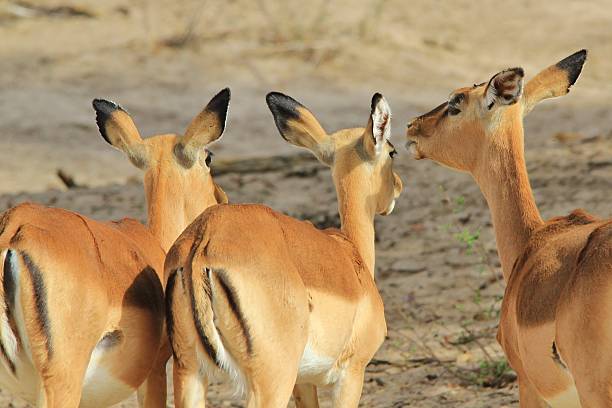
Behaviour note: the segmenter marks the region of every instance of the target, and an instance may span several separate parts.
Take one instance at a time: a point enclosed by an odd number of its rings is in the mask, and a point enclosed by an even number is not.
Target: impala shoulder
[[[594,216],[582,209],[575,209],[568,215],[564,217],[560,217],[556,218],[557,222],[560,222],[568,226],[574,226],[590,224],[598,221],[598,219]]]
[[[593,262],[598,265],[608,263],[608,265],[612,264],[612,219],[598,222],[590,233],[578,255],[576,263],[579,267],[587,262]],[[602,270],[604,273],[608,273],[609,271]]]
[[[566,216],[551,219],[533,233],[522,253],[515,262],[506,292],[508,298],[516,297],[518,321],[520,325],[533,327],[555,319],[556,307],[564,293],[578,280],[589,279],[590,269],[581,267],[581,260],[597,256],[589,251],[600,251],[596,254],[602,256],[601,244],[610,240],[610,230],[606,231],[606,222],[597,221],[596,218],[582,210],[576,210]],[[599,245],[593,245],[597,241]]]

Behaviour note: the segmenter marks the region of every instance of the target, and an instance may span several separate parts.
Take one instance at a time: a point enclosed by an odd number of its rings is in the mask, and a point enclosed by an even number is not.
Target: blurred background
[[[523,66],[528,77],[583,47],[590,51],[583,73],[568,97],[543,103],[526,120],[526,155],[534,191],[544,217],[562,214],[581,206],[600,216],[611,216],[612,168],[612,4],[610,0],[545,2],[521,0],[511,2],[398,0],[330,1],[215,0],[0,0],[0,210],[29,199],[68,208],[99,218],[133,217],[146,219],[139,171],[103,141],[96,129],[91,100],[98,96],[116,101],[130,112],[143,136],[172,132],[180,133],[217,91],[229,85],[233,92],[226,134],[213,148],[218,166],[219,182],[234,202],[260,202],[323,226],[338,225],[335,195],[328,171],[314,161],[289,161],[286,169],[274,164],[274,155],[295,155],[298,151],[279,137],[263,99],[268,91],[277,90],[289,94],[311,109],[328,131],[366,125],[371,95],[381,91],[393,107],[393,139],[400,152],[396,163],[406,188],[392,216],[377,220],[377,277],[386,304],[390,338],[368,370],[362,406],[398,407],[403,406],[518,406],[515,380],[494,338],[503,288],[488,211],[477,187],[470,178],[427,162],[414,162],[402,148],[406,122],[444,101],[452,89],[488,80],[494,73],[511,66]],[[241,406],[219,386],[211,389],[212,406]],[[0,406],[26,406],[5,393],[0,395]]]

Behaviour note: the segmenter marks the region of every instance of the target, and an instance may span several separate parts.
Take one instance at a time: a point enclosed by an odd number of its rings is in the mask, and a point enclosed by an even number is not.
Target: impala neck
[[[488,150],[473,173],[474,177],[485,197],[492,215],[498,251],[500,257],[504,279],[508,281],[515,261],[522,251],[525,244],[535,229],[543,223],[534,199],[527,173],[524,157],[524,151],[522,119],[518,118],[510,127],[505,127],[504,134],[496,136],[496,140],[503,140],[503,145],[497,144]]]
[[[337,193],[342,232],[351,240],[356,247],[362,259],[372,276],[374,276],[375,258],[375,231],[374,226],[375,206],[368,202],[369,199],[368,194],[364,194],[364,181],[368,179],[358,175],[359,167],[352,169],[352,174],[334,175]]]
[[[148,206],[148,226],[151,232],[159,241],[166,254],[176,239],[188,224],[184,212],[180,210],[180,204],[176,203],[174,206],[166,205],[168,203],[150,202]],[[167,215],[164,218],[164,214],[172,214],[170,220]]]
[[[179,186],[180,180],[170,180],[167,178],[161,178],[148,185],[145,179],[145,189],[147,201],[148,227],[153,235],[157,238],[166,254],[175,241],[188,225],[207,208],[217,203],[212,192],[207,194],[203,193],[195,193],[190,197],[186,197]]]

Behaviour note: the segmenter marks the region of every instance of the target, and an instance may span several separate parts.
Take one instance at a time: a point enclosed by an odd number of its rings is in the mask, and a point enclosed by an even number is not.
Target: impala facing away
[[[260,205],[220,205],[208,209],[189,226],[169,251],[165,267],[169,275],[167,295],[168,314],[167,326],[175,357],[175,407],[204,407],[207,376],[222,372],[227,373],[238,388],[247,391],[248,407],[286,407],[294,387],[296,402],[301,407],[318,407],[316,386],[333,386],[333,407],[356,407],[360,399],[365,367],[384,340],[386,328],[382,301],[374,281],[374,215],[391,213],[402,188],[401,180],[393,171],[394,148],[389,141],[391,113],[388,104],[380,94],[373,95],[369,120],[365,128],[347,129],[328,135],[310,111],[290,97],[279,93],[269,93],[267,102],[282,137],[290,143],[309,149],[320,161],[331,167],[339,203],[341,229],[318,230],[311,223],[297,220]]]
[[[416,158],[428,158],[453,168],[471,173],[483,192],[491,211],[498,249],[507,286],[503,302],[498,339],[518,377],[521,407],[544,407],[546,402],[554,407],[612,407],[612,220],[597,220],[581,210],[543,222],[537,209],[527,175],[524,156],[523,118],[541,100],[566,94],[579,76],[586,58],[586,50],[581,50],[539,73],[523,87],[523,70],[519,68],[508,69],[495,75],[488,82],[454,91],[448,101],[410,123],[407,130],[408,144]]]
[[[2,282],[0,317],[0,381],[2,387],[41,407],[104,407],[120,402],[138,389],[140,403],[146,407],[165,407],[166,395],[165,364],[171,353],[164,331],[163,272],[165,252],[184,227],[208,206],[226,201],[223,192],[213,183],[208,166],[210,154],[204,147],[222,135],[230,95],[227,89],[213,98],[201,114],[193,120],[184,136],[162,135],[142,140],[130,116],[116,104],[103,100],[93,100],[99,130],[106,141],[126,153],[132,163],[143,170],[149,222],[148,228],[129,218],[116,222],[98,222],[73,212],[34,204],[21,204],[0,215],[1,278]]]

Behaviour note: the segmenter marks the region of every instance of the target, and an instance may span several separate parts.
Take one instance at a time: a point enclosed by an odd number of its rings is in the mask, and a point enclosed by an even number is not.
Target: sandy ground
[[[372,92],[382,91],[392,105],[396,144],[402,145],[404,124],[413,116],[438,104],[456,87],[484,81],[507,66],[523,65],[528,76],[585,46],[591,51],[582,76],[568,97],[544,103],[526,119],[526,157],[536,199],[545,218],[582,207],[600,216],[612,216],[612,121],[608,100],[612,92],[612,6],[609,1],[544,3],[523,1],[503,3],[464,1],[430,3],[426,1],[313,2],[231,1],[14,1],[0,1],[0,210],[27,199],[67,208],[101,219],[131,216],[145,221],[144,201],[138,173],[123,156],[106,145],[96,131],[90,102],[94,96],[114,99],[130,111],[143,135],[181,131],[216,91],[231,85],[233,96],[226,135],[213,149],[219,161],[297,153],[278,136],[263,98],[269,90],[285,91],[311,108],[328,130],[365,124]],[[406,188],[392,216],[377,219],[377,279],[386,304],[389,338],[368,369],[361,405],[380,407],[476,407],[517,406],[517,389],[511,373],[504,370],[502,353],[494,338],[503,287],[489,215],[478,188],[468,176],[451,172],[430,162],[415,162],[402,150],[396,162]],[[218,180],[234,202],[261,202],[292,215],[327,226],[338,224],[335,195],[329,171],[313,161],[274,172],[221,175]],[[211,406],[240,406],[223,386],[211,386]],[[83,188],[66,190],[56,175],[58,168],[70,173]],[[1,392],[0,406],[26,406]],[[465,236],[480,232],[473,249],[466,248]],[[505,374],[494,376],[492,366]],[[135,407],[133,400],[121,406]]]

